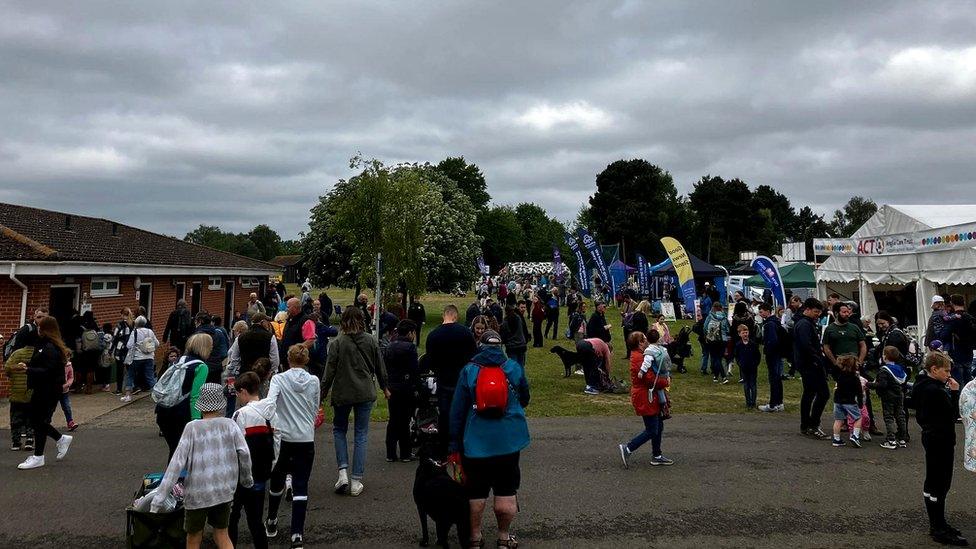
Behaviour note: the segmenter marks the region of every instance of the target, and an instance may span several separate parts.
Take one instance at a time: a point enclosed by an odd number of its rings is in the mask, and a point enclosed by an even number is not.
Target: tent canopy
[[[609,267],[610,270],[624,270],[629,273],[636,272],[637,270],[636,268],[625,264],[624,262],[618,259],[612,262]]]
[[[553,263],[551,262],[513,262],[508,264],[499,271],[499,275],[506,276],[547,275],[553,275]],[[570,269],[564,262],[562,265],[563,271],[567,277],[573,275]]]
[[[727,274],[724,270],[709,263],[690,253],[687,254],[691,262],[692,268],[695,278],[704,278],[711,279],[715,277],[721,277]],[[670,260],[666,260],[663,264],[664,266],[660,269],[655,271],[654,274],[676,274]]]
[[[814,270],[810,265],[803,263],[793,263],[779,268],[784,287],[788,289],[803,288],[815,288],[816,284]],[[744,281],[744,286],[765,287],[765,282],[760,275],[756,275],[749,278]]]
[[[817,282],[846,282],[865,281],[871,283],[905,284],[922,279],[938,284],[976,284],[976,251],[971,247],[897,255],[865,256],[831,256],[816,271]],[[942,228],[976,221],[976,205],[885,205],[851,236],[855,239],[878,237],[895,234]]]

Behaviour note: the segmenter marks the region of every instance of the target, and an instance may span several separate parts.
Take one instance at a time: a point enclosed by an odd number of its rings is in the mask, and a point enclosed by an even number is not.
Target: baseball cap
[[[934,297],[933,295],[931,302],[932,304],[939,303],[944,303],[944,298],[940,295],[935,295]]]
[[[201,386],[199,396],[196,403],[197,410],[201,412],[216,412],[226,408],[227,402],[223,388],[220,384],[212,383],[205,383]]]
[[[496,331],[492,330],[486,330],[482,335],[479,342],[483,345],[501,345],[502,341],[500,335]]]

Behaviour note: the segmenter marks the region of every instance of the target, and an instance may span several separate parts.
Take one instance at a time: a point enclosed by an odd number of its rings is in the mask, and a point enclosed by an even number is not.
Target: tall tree
[[[823,216],[815,213],[809,206],[805,206],[799,210],[790,233],[792,240],[806,243],[807,260],[814,260],[813,249],[813,239],[826,237],[830,235],[831,229],[830,224],[826,222]]]
[[[750,222],[752,214],[749,210],[752,194],[747,184],[738,179],[725,180],[721,177],[706,175],[696,182],[692,191],[689,195],[689,203],[697,223],[695,243],[692,248],[699,250],[707,261],[715,263],[734,263],[738,258],[738,253],[753,244],[750,240],[749,234],[753,229]]]
[[[544,261],[551,260],[553,244],[563,249],[563,237],[565,229],[562,223],[555,219],[548,216],[545,210],[533,203],[519,203],[515,209],[515,215],[521,228],[523,237],[523,245],[520,256],[514,259],[521,261]]]
[[[660,248],[659,239],[664,236],[683,237],[683,208],[671,175],[665,170],[642,159],[616,160],[596,176],[596,192],[589,200],[589,212],[588,219],[600,242],[606,244],[623,243],[626,253],[625,261],[633,257],[634,252],[641,251],[646,255],[654,257],[663,252]]]
[[[524,251],[525,237],[519,219],[516,215],[515,209],[510,206],[494,206],[478,216],[477,220],[476,233],[480,235],[487,235],[482,242],[481,248],[486,264],[493,268],[515,261],[525,256]]]
[[[839,237],[850,237],[854,232],[877,212],[878,208],[877,204],[873,200],[858,196],[853,196],[841,209],[835,210],[832,222],[831,227],[835,235]]]
[[[255,227],[245,236],[253,243],[260,254],[260,258],[266,261],[271,259],[281,254],[282,241],[278,233],[265,224],[260,224]]]
[[[455,182],[457,186],[468,198],[472,206],[477,210],[485,210],[490,199],[485,178],[479,167],[475,164],[466,162],[463,156],[449,157],[437,164],[436,170]]]

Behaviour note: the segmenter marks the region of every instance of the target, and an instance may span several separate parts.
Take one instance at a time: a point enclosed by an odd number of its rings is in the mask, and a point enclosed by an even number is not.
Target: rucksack
[[[189,396],[189,393],[183,393],[182,389],[186,372],[189,367],[203,364],[198,360],[192,360],[188,362],[184,362],[187,357],[182,357],[179,361],[168,368],[152,388],[152,399],[160,406],[166,408],[171,408],[179,404]]]
[[[721,323],[725,321],[723,319],[711,318],[705,322],[705,339],[707,343],[715,343],[723,341],[722,336]]]
[[[480,365],[475,385],[475,403],[474,407],[477,414],[483,417],[491,419],[499,419],[503,417],[507,408],[510,389],[508,379],[501,365]]]
[[[85,352],[90,351],[98,351],[102,350],[102,339],[96,330],[87,329],[81,334],[81,350]]]
[[[151,355],[155,352],[156,348],[155,344],[153,340],[149,338],[144,338],[140,341],[138,336],[139,334],[139,330],[138,327],[135,331],[135,345],[138,350],[142,353],[147,355]]]

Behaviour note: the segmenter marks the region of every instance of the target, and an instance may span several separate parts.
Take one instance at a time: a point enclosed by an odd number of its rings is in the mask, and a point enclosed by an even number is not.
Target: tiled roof
[[[51,261],[217,267],[262,270],[274,272],[280,267],[265,262],[191,243],[107,220],[10,204],[0,203],[0,261]]]
[[[270,263],[282,267],[287,267],[295,265],[299,263],[302,259],[302,255],[284,255],[280,256],[277,256],[270,260]]]

